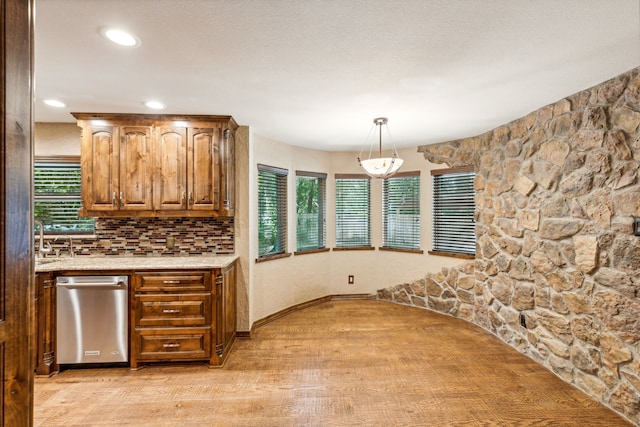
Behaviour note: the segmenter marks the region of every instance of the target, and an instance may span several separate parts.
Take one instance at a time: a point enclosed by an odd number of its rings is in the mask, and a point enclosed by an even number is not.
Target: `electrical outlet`
[[[348,284],[354,284],[354,275],[348,275]]]

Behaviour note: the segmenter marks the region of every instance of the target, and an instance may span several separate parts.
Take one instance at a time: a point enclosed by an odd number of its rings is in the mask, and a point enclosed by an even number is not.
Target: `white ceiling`
[[[387,116],[393,143],[398,147],[418,146],[479,134],[640,65],[640,5],[638,0],[36,0],[35,75],[36,96],[35,119],[39,122],[74,122],[70,112],[104,112],[151,113],[142,103],[152,98],[166,103],[166,113],[232,115],[240,125],[250,125],[256,133],[288,144],[334,151],[359,150],[367,138],[374,117]],[[123,48],[103,39],[99,30],[105,26],[114,26],[134,32],[143,42],[138,48]],[[61,110],[43,105],[41,99],[58,98],[68,105]]]

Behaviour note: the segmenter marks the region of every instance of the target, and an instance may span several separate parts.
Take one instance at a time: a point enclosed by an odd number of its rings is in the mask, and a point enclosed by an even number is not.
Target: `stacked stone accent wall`
[[[633,217],[640,217],[640,72],[639,68],[542,108],[520,119],[477,137],[418,148],[430,162],[475,167],[477,253],[475,262],[429,274],[414,282],[379,291],[379,298],[430,309],[466,319],[493,333],[502,340],[635,423],[640,425],[640,236],[633,236]]]

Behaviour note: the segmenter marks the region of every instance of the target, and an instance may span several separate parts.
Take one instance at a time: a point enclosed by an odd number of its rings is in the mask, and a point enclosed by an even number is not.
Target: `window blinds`
[[[287,170],[263,165],[258,165],[258,255],[262,256],[278,254],[286,252],[287,226]]]
[[[410,172],[408,173],[398,174],[383,180],[383,246],[391,248],[414,249],[420,249],[420,179],[419,172]]]
[[[94,233],[94,218],[80,218],[77,213],[82,206],[81,197],[81,174],[79,162],[59,162],[51,161],[45,162],[35,161],[34,166],[34,216],[43,223],[45,232],[54,234],[83,233]]]
[[[325,247],[326,233],[326,174],[300,171],[296,171],[296,212],[297,216],[296,227],[296,243],[298,251],[323,248]]]
[[[336,247],[343,248],[371,246],[370,231],[370,179],[361,175],[340,175],[336,174]]]
[[[451,169],[449,170],[432,171],[433,179],[433,250],[438,251],[469,255],[475,255],[475,223],[474,219],[475,207],[474,195],[475,197],[474,184],[475,172],[465,169]]]

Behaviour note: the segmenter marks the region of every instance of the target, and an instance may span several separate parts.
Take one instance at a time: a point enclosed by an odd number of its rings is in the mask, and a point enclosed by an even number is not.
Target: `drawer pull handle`
[[[182,282],[179,280],[163,280],[163,284],[179,284]]]
[[[180,313],[180,310],[174,309],[163,309],[163,311],[161,312],[168,314],[176,314]]]
[[[164,346],[162,347],[167,348],[179,348],[180,346],[180,344],[178,343],[166,343],[162,345]]]

